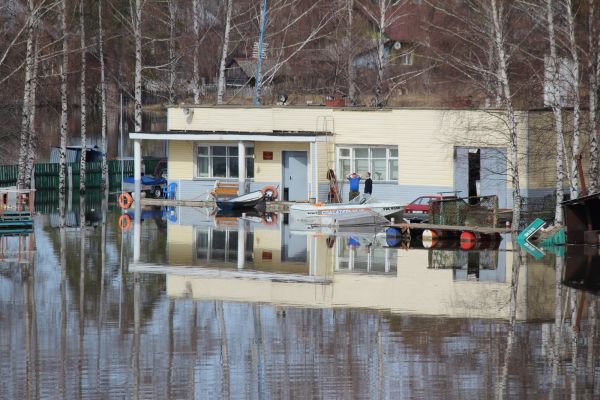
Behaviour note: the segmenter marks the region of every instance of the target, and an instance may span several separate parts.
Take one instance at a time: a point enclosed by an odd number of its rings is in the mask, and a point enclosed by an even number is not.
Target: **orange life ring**
[[[276,187],[274,186],[267,186],[261,189],[263,195],[268,196],[273,200],[276,200],[278,196],[278,191]],[[269,191],[271,193],[268,195]]]
[[[131,196],[128,192],[124,192],[119,195],[118,200],[119,206],[124,209],[126,209],[130,208],[133,202],[133,198]]]
[[[131,217],[127,214],[122,214],[119,218],[118,224],[119,222],[119,228],[123,231],[127,232],[130,228],[131,226]]]
[[[273,225],[277,224],[277,214],[275,213],[266,213],[263,218],[261,222],[265,225]]]

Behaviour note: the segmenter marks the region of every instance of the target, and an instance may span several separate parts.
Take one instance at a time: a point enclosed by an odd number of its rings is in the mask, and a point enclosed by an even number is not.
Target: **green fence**
[[[59,186],[59,175],[60,165],[57,163],[48,163],[44,164],[35,164],[34,171],[35,188],[38,190],[56,190]],[[115,160],[108,161],[109,179],[109,188],[120,188],[121,176],[132,176],[134,172],[134,165],[133,160],[127,160],[123,161]],[[87,163],[86,178],[86,188],[100,188],[102,181],[102,162],[91,162]],[[17,182],[18,170],[18,165],[0,165],[0,187],[15,186]],[[71,172],[73,188],[79,188],[80,180],[80,163],[71,163],[67,165],[67,189],[69,184],[69,168]],[[152,174],[160,159],[148,159],[143,161],[143,169],[148,174]]]

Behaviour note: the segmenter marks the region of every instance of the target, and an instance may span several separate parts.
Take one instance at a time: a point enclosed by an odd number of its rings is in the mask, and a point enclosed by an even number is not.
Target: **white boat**
[[[384,223],[384,218],[388,218],[397,214],[401,215],[403,208],[402,204],[377,200],[373,197],[368,195],[361,195],[347,203],[309,204],[298,204],[290,207],[290,217],[293,221],[300,222],[311,225],[328,226],[359,225],[369,225]]]

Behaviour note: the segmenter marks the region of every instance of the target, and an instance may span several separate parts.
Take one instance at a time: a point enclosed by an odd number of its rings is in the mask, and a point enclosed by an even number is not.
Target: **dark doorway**
[[[470,149],[468,156],[468,189],[469,203],[473,205],[479,203],[479,199],[475,198],[475,197],[479,196],[480,188],[480,176],[481,164],[480,149]]]

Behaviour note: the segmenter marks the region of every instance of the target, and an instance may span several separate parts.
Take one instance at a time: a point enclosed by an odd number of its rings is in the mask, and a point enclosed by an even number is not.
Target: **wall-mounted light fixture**
[[[189,108],[190,107],[182,107],[182,111],[184,115],[185,117],[186,115],[186,121],[188,124],[192,122],[194,110]]]

